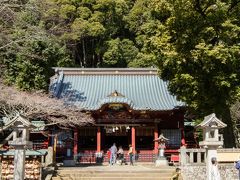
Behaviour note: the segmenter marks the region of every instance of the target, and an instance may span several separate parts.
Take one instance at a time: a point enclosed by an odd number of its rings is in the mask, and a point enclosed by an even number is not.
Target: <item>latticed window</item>
[[[79,136],[96,136],[97,132],[97,128],[95,127],[85,127],[83,128],[79,128],[79,133],[78,131]]]
[[[170,140],[166,142],[166,144],[167,146],[172,148],[175,147],[177,148],[180,147],[181,143],[181,133],[180,129],[163,129],[165,130],[161,130],[161,131],[166,138]]]
[[[136,130],[136,136],[153,136],[154,134],[154,127],[137,127]]]

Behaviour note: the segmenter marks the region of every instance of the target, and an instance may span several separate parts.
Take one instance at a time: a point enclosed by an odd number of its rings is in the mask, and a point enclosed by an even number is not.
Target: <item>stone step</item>
[[[143,180],[149,179],[154,180],[170,180],[175,170],[175,167],[160,167],[148,166],[144,166],[138,165],[140,166],[107,166],[91,167],[91,166],[83,168],[79,167],[59,167],[57,171],[56,172],[55,177],[51,178],[54,180],[140,180],[138,179]]]
[[[63,172],[59,171],[55,174],[62,175],[67,175],[84,176],[88,175],[103,176],[113,176],[111,175],[123,176],[138,175],[138,176],[141,175],[147,176],[152,175],[166,175],[171,174],[175,171],[161,172]]]
[[[58,168],[57,171],[60,172],[75,172],[73,173],[81,172],[88,172],[95,173],[110,172],[115,173],[122,172],[126,173],[141,172],[147,173],[150,172],[157,173],[166,172],[170,172],[175,171],[175,168],[143,168],[139,167],[135,168],[126,167],[122,168],[108,167],[110,168],[95,169],[87,168],[89,169],[83,168]]]
[[[91,176],[87,177],[53,177],[52,180],[137,180],[141,179],[142,180],[146,180],[146,177],[115,177],[117,176],[107,177],[94,177]],[[148,178],[152,180],[167,180],[171,179],[171,176],[164,177],[160,176],[162,177],[151,176],[153,177],[147,177]]]
[[[64,174],[58,173],[57,176],[66,177],[64,176],[80,177],[89,177],[87,176],[96,177],[113,177],[111,176],[118,177],[146,177],[148,178],[153,176],[156,177],[162,177],[171,176],[173,173],[156,174],[136,174],[138,173],[127,174],[121,173],[123,174],[111,174],[113,173],[109,174]]]
[[[122,170],[96,170],[98,171],[94,170],[55,170],[58,172],[67,173],[71,172],[69,173],[166,173],[176,171],[174,170],[165,170],[167,169],[163,170],[133,170],[126,169]]]

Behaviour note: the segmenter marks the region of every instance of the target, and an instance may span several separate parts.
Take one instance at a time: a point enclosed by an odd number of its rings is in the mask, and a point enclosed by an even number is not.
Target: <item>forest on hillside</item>
[[[159,76],[164,80],[169,82],[168,88],[172,94],[176,95],[179,100],[183,101],[201,117],[213,112],[226,121],[231,128],[226,131],[226,135],[229,139],[229,143],[233,145],[233,135],[232,122],[230,118],[230,107],[237,102],[240,96],[240,0],[208,0],[204,1],[196,0],[5,0],[0,2],[0,75],[3,79],[5,84],[12,85],[21,90],[47,90],[49,78],[53,72],[51,68],[55,66],[70,67],[115,67],[119,68],[126,67],[155,67],[159,69]]]

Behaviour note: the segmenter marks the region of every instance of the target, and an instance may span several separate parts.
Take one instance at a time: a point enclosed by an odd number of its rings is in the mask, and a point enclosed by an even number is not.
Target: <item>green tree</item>
[[[107,50],[104,54],[103,56],[103,60],[104,66],[111,67],[127,67],[129,63],[131,63],[136,57],[138,53],[138,49],[135,47],[133,42],[128,39],[126,39],[120,40],[118,37],[117,39],[111,40],[107,42]]]
[[[158,55],[157,50],[152,48],[152,46],[158,44],[158,46],[161,46],[161,49],[165,47],[167,39],[163,36],[166,34],[166,29],[164,25],[165,20],[170,15],[170,10],[166,1],[152,0],[137,0],[132,8],[128,14],[124,18],[127,23],[126,27],[127,26],[131,32],[135,35],[134,40],[136,46],[139,50],[137,57],[134,61],[129,64],[132,67],[147,67],[156,66],[157,64]]]
[[[68,55],[64,45],[63,45],[55,38],[47,33],[43,27],[41,21],[41,17],[42,15],[38,8],[39,8],[39,4],[33,1],[25,5],[27,6],[20,11],[15,13],[17,14],[16,20],[13,24],[11,31],[7,36],[10,39],[9,42],[1,47],[1,56],[4,66],[5,64],[4,78],[6,83],[14,85],[20,89],[24,90],[43,89],[47,90],[49,78],[53,73],[52,67],[57,66],[69,66],[73,65],[69,55]]]
[[[234,146],[234,138],[231,118],[230,115],[230,105],[239,97],[240,89],[240,76],[239,72],[240,62],[240,19],[239,17],[240,3],[231,0],[225,1],[217,0],[204,2],[197,0],[196,1],[182,0],[171,1],[157,0],[162,3],[150,4],[151,8],[157,12],[152,13],[153,18],[159,23],[159,33],[150,37],[149,45],[153,54],[157,57],[160,76],[165,80],[169,80],[169,90],[176,95],[178,99],[187,103],[190,107],[194,108],[200,116],[208,115],[209,113],[214,112],[229,126],[224,129],[225,144],[228,148]],[[166,7],[165,10],[161,6]]]
[[[51,31],[57,31],[58,35],[62,40],[66,42],[68,48],[72,53],[76,63],[83,67],[100,67],[104,66],[103,61],[103,55],[106,50],[105,46],[106,42],[116,38],[122,38],[120,39],[128,38],[129,31],[125,27],[124,15],[127,14],[132,4],[130,0],[102,0],[80,1],[68,1],[62,0],[58,1],[50,0],[45,0],[48,5],[46,8],[46,20],[44,21],[47,28]]]

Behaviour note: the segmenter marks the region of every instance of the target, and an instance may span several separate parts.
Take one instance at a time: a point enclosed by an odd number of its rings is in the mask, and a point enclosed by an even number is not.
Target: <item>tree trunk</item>
[[[238,101],[236,102],[232,105],[230,110],[231,114],[231,120],[232,118],[234,132],[235,138],[236,147],[239,148],[240,148],[240,129],[238,128],[239,124],[240,116],[240,102]]]
[[[96,67],[95,58],[95,53],[94,42],[94,38],[92,41],[92,67]]]
[[[227,105],[222,105],[220,109],[216,110],[216,115],[228,126],[221,130],[223,132],[224,142],[224,147],[227,148],[232,148],[236,146],[235,141],[234,131],[232,119],[231,120],[230,107]]]
[[[86,57],[85,44],[84,40],[82,40],[83,56],[83,63],[84,61],[83,65],[85,68],[86,62]]]

